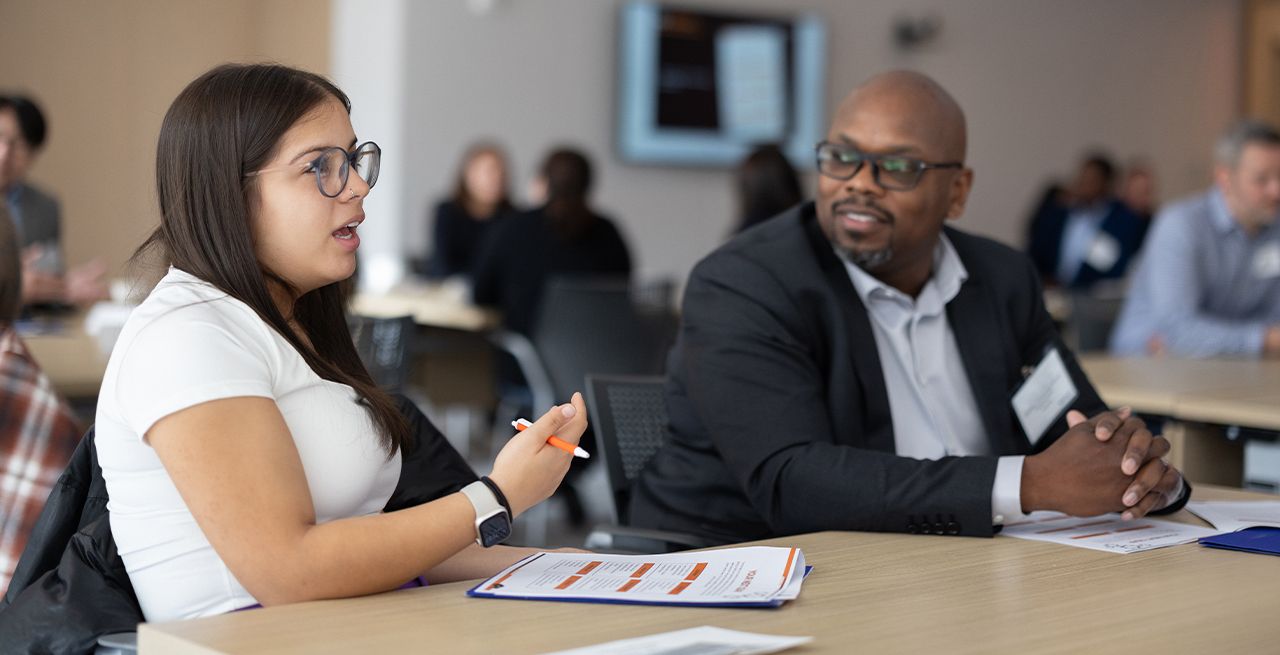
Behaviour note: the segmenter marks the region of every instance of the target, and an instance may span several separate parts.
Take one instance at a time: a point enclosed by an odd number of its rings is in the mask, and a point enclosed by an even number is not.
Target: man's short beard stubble
[[[894,255],[891,242],[883,248],[869,251],[847,248],[837,244],[836,250],[842,258],[869,273],[873,273],[877,269],[890,261]],[[838,222],[838,215],[842,205],[870,209],[883,216],[891,227],[897,219],[889,212],[877,206],[873,203],[852,203],[845,201],[833,203],[832,212],[834,221]],[[832,228],[839,230],[839,226]]]
[[[872,251],[856,251],[838,247],[837,250],[843,258],[867,272],[872,274],[878,268],[892,260],[893,253],[891,245],[881,249]]]

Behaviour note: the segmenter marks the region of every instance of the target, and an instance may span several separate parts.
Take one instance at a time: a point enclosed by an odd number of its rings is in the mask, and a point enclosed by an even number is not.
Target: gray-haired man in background
[[[1232,356],[1280,356],[1280,192],[1280,132],[1265,123],[1247,120],[1233,127],[1218,141],[1213,188],[1169,206],[1157,215],[1129,295],[1111,339],[1111,352],[1122,355],[1161,354],[1189,357]]]

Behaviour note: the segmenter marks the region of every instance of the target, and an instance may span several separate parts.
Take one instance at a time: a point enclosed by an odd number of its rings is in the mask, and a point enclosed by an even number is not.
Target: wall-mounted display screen
[[[797,165],[811,165],[813,145],[822,137],[825,78],[825,27],[817,15],[772,16],[714,12],[649,2],[633,2],[622,9],[619,60],[618,142],[621,158],[632,163],[727,166],[735,164],[757,143],[779,143]]]

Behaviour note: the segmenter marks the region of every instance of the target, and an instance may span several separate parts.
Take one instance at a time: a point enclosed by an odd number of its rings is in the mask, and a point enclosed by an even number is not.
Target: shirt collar
[[[1091,204],[1074,206],[1068,212],[1068,216],[1080,216],[1092,222],[1099,223],[1105,218],[1110,208],[1110,201],[1107,199],[1101,199]]]
[[[1241,230],[1239,223],[1232,217],[1226,203],[1225,198],[1220,189],[1215,188],[1211,189],[1209,201],[1211,221],[1214,227],[1220,232],[1225,234],[1235,230]]]
[[[933,271],[918,299],[923,300],[934,292],[941,300],[940,305],[944,306],[958,294],[961,287],[968,277],[967,269],[944,232],[940,236],[933,252]],[[884,283],[844,257],[839,256],[862,302],[867,305],[873,293],[881,297],[901,299],[914,305],[915,301],[900,291]]]

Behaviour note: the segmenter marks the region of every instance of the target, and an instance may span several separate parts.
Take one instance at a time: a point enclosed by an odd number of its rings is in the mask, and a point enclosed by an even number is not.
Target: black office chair
[[[628,514],[631,487],[650,460],[662,445],[667,435],[668,421],[664,392],[665,378],[653,376],[607,376],[589,375],[586,379],[586,393],[591,422],[594,426],[597,438],[596,449],[603,462],[610,491],[610,503],[613,525],[597,527],[587,538],[585,547],[594,550],[632,552],[667,552],[713,545],[693,535],[632,527]]]
[[[353,315],[348,317],[348,323],[356,349],[375,383],[380,387],[392,393],[402,392],[407,384],[412,370],[416,331],[417,327],[412,317],[376,318],[365,316]]]
[[[1087,352],[1104,351],[1108,349],[1110,336],[1124,302],[1124,297],[1116,290],[1103,290],[1090,293],[1073,293],[1070,297],[1070,313],[1064,329],[1064,341],[1077,352]]]
[[[533,419],[555,403],[568,401],[574,391],[582,391],[586,374],[616,374],[649,375],[662,373],[666,351],[673,341],[678,321],[672,309],[672,284],[668,281],[632,285],[625,277],[579,276],[554,276],[547,281],[530,337],[506,330],[488,335],[493,345],[514,357],[527,386],[527,393],[514,393],[500,398],[495,414],[492,443],[501,445],[510,434],[510,420],[527,411]],[[570,508],[571,517],[583,510],[574,481],[587,462],[578,461],[560,491]],[[526,544],[544,544],[547,528],[544,509],[541,520],[524,520]],[[594,426],[582,438],[588,451],[594,449]]]
[[[581,391],[586,374],[658,375],[663,372],[666,353],[674,339],[678,321],[671,304],[673,284],[668,281],[634,285],[619,277],[559,276],[548,281],[530,337],[505,329],[487,335],[493,345],[513,358],[525,382],[527,392],[500,398],[495,414],[494,443],[502,443],[510,434],[509,422],[524,411],[537,416],[556,403],[568,401],[574,391]]]
[[[577,277],[555,277],[548,282],[531,335],[532,344],[542,359],[556,397],[565,401],[573,391],[580,391],[586,374],[658,375],[663,372],[665,355],[673,340],[678,322],[671,308],[671,284],[667,282],[644,285],[633,285],[623,278]]]

